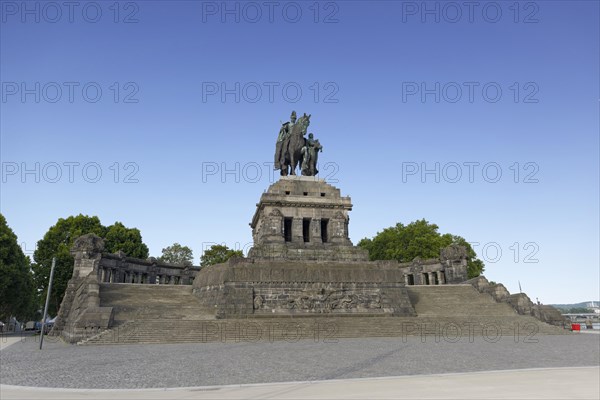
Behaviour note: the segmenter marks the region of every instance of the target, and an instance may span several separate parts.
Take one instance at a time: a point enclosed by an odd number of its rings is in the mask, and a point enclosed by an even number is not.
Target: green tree
[[[142,241],[139,230],[126,228],[121,223],[117,222],[109,227],[103,226],[97,216],[89,217],[81,214],[77,216],[71,216],[65,219],[61,218],[54,226],[50,227],[42,240],[38,241],[34,256],[34,262],[33,267],[35,287],[45,295],[49,278],[52,257],[56,257],[56,265],[49,307],[49,315],[55,315],[59,308],[69,280],[72,276],[74,260],[70,253],[70,249],[74,240],[84,234],[93,233],[105,239],[105,251],[110,252],[124,251],[129,256],[141,258],[148,258],[148,248]]]
[[[180,245],[179,243],[175,243],[172,245],[162,249],[162,255],[159,260],[166,263],[184,265],[192,265],[193,257],[193,252],[189,247]]]
[[[364,238],[357,245],[369,251],[370,260],[396,260],[400,262],[411,262],[416,256],[425,259],[439,257],[441,249],[453,244],[465,246],[467,251],[467,270],[469,278],[478,276],[483,272],[484,266],[483,262],[476,258],[476,253],[467,241],[462,237],[450,234],[439,234],[437,225],[430,223],[422,218],[407,225],[399,223],[392,227],[386,228],[372,239]]]
[[[14,316],[21,320],[31,318],[35,314],[37,306],[36,301],[36,293],[34,287],[29,258],[25,256],[21,248],[18,244],[17,237],[8,225],[4,216],[0,213],[0,320],[6,320],[12,316]]]
[[[201,267],[204,267],[217,264],[226,262],[230,258],[233,256],[243,257],[243,252],[240,250],[234,250],[230,249],[226,246],[222,245],[212,245],[209,249],[205,250],[204,254],[200,257],[200,263]]]
[[[127,228],[120,222],[115,222],[114,224],[106,228],[106,232],[104,236],[105,242],[105,250],[111,253],[115,253],[122,250],[127,256],[137,258],[146,259],[149,255],[149,249],[142,241],[142,237],[140,231],[136,228]]]
[[[587,313],[593,313],[594,311],[590,309],[583,307],[573,307],[575,308],[566,309],[564,313],[578,314]]]

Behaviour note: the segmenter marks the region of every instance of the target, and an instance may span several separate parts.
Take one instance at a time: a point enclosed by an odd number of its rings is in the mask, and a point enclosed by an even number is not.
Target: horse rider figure
[[[276,149],[274,163],[274,170],[282,169],[285,165],[285,156],[286,150],[284,147],[285,142],[290,136],[293,130],[296,123],[297,115],[295,111],[292,111],[289,122],[283,123],[280,129],[276,145]]]

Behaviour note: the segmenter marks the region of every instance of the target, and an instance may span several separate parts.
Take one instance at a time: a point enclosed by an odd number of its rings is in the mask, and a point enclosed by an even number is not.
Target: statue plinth
[[[266,259],[316,261],[368,261],[368,254],[365,250],[352,245],[348,235],[349,213],[352,208],[351,198],[342,196],[339,189],[314,176],[285,176],[270,186],[268,190],[262,195],[250,225],[253,230],[254,247],[249,251],[248,257]]]

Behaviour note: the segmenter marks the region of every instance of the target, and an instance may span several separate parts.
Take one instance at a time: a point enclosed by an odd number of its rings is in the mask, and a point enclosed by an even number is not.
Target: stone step
[[[511,316],[516,314],[515,310],[509,305],[505,303],[498,303],[489,295],[480,293],[470,285],[439,285],[437,286],[413,286],[407,287],[408,294],[418,315],[423,316],[443,316],[448,314],[461,316],[476,315]]]
[[[84,340],[79,344],[195,343],[227,341],[232,342],[256,341],[260,331],[260,340],[292,340],[307,339],[332,340],[340,338],[425,336],[434,335],[439,337],[476,336],[496,337],[500,335],[526,337],[533,334],[564,334],[568,331],[543,323],[532,317],[518,315],[510,305],[496,302],[489,295],[480,293],[469,285],[409,286],[407,290],[418,317],[360,316],[356,315],[337,317],[306,315],[273,317],[269,316],[240,319],[216,320],[213,310],[200,305],[190,286],[156,285],[102,284],[100,290],[101,306],[112,306],[115,313],[114,328]]]
[[[120,329],[116,326],[110,335],[105,335],[89,340],[86,344],[180,343],[195,342],[216,342],[220,341],[241,342],[264,340],[285,340],[290,341],[302,339],[329,339],[363,337],[395,337],[433,335],[444,338],[452,338],[484,335],[492,340],[499,336],[518,336],[522,338],[533,337],[538,334],[565,334],[569,331],[542,323],[531,317],[518,316],[500,320],[492,318],[471,319],[467,318],[379,317],[361,317],[338,319],[313,318],[289,319],[271,318],[230,320],[180,321],[170,327],[165,327],[164,321],[154,320],[131,322]]]
[[[128,321],[154,319],[173,320],[181,319],[186,320],[209,319],[214,318],[214,311],[207,308],[199,303],[198,299],[194,296],[190,285],[155,285],[102,283],[100,287],[100,306],[113,307],[115,324]]]

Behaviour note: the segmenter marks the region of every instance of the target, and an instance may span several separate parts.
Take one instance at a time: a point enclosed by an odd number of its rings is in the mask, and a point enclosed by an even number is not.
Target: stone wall
[[[323,244],[318,247],[301,244],[291,243],[267,243],[269,244],[255,245],[250,249],[248,256],[250,258],[256,259],[279,260],[283,259],[296,261],[315,262],[329,262],[336,261],[345,262],[368,261],[368,251],[356,246],[342,246],[330,244]]]
[[[402,264],[392,261],[370,262],[306,262],[279,260],[232,258],[227,263],[211,266],[200,270],[194,282],[194,293],[204,305],[216,310],[218,318],[231,318],[254,316],[333,314],[411,316],[415,314],[406,290],[407,275],[414,274],[419,277],[424,275],[445,277],[447,265],[439,260],[427,260],[412,264]],[[440,284],[451,283],[442,279],[437,281],[432,279],[429,284]]]
[[[538,319],[543,322],[558,326],[568,326],[568,322],[556,308],[550,306],[538,304],[534,304],[525,293],[510,294],[504,285],[500,284],[491,284],[483,275],[466,281],[475,287],[479,292],[488,294],[498,302],[505,302],[511,305],[519,315],[530,315]]]

